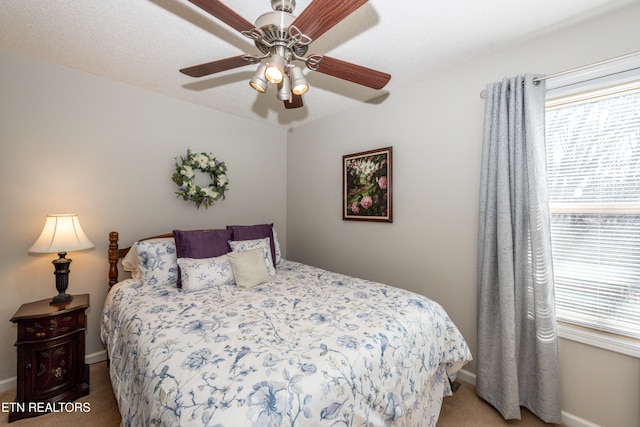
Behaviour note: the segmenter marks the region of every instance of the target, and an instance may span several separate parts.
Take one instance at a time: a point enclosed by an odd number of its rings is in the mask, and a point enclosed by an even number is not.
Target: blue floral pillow
[[[180,258],[176,261],[181,270],[182,282],[182,290],[187,291],[191,291],[205,288],[210,286],[223,285],[234,285],[235,281],[229,258],[225,255],[222,256],[202,259],[186,258]]]
[[[138,264],[138,270],[140,278],[144,284],[153,285],[173,285],[177,284],[178,268],[176,250],[174,239],[168,239],[159,241],[146,241],[136,242],[133,248],[136,252]]]
[[[131,248],[122,260],[122,265],[124,271],[130,272],[132,278],[137,279],[142,279],[142,274],[139,270],[139,261],[137,252],[137,248],[134,243]],[[144,242],[149,243],[157,243],[169,241],[174,242],[173,236],[166,238],[157,238],[144,240]]]
[[[275,277],[276,272],[272,258],[270,242],[270,238],[269,237],[262,239],[249,240],[233,241],[229,241],[229,244],[233,252],[242,252],[250,250],[259,248],[263,249],[263,253],[268,273],[271,278]]]

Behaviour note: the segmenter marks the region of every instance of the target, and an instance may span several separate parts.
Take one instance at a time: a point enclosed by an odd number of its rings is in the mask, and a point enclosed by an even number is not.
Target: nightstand
[[[85,354],[86,310],[89,306],[89,294],[75,295],[69,303],[52,305],[49,299],[23,304],[11,319],[17,326],[17,390],[15,402],[9,415],[9,422],[46,413],[39,411],[46,405],[34,405],[33,402],[63,403],[72,401],[89,393],[89,366],[85,362]]]

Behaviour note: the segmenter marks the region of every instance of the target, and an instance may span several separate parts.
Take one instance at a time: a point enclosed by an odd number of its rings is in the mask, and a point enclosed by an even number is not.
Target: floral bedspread
[[[114,286],[106,299],[102,321],[101,336],[109,354],[111,379],[122,416],[122,426],[164,425],[169,426],[363,426],[435,426],[443,396],[451,393],[448,381],[472,357],[464,339],[441,306],[425,297],[400,289],[323,270],[291,261],[284,261],[272,283],[243,290],[229,285],[188,292],[169,286],[144,286],[140,280],[128,279]]]

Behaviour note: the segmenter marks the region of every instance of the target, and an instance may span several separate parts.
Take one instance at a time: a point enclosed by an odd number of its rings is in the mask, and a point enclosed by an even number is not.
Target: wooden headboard
[[[125,248],[119,248],[118,242],[119,238],[119,233],[115,231],[109,232],[109,246],[108,253],[109,269],[108,274],[109,282],[109,289],[118,282],[118,278],[119,274],[118,269],[118,265],[119,259],[123,258],[128,253],[131,248],[130,246]],[[168,233],[140,239],[138,241],[160,238],[173,237],[173,233]]]

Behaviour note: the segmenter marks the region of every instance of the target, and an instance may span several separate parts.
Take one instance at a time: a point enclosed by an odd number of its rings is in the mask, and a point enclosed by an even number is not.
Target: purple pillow
[[[270,248],[273,262],[275,268],[276,256],[273,229],[273,223],[246,226],[248,225],[241,225],[227,226],[227,229],[233,233],[233,240],[236,241],[249,240],[262,239],[268,237],[270,238]]]
[[[176,248],[176,254],[177,258],[190,258],[199,259],[216,257],[232,252],[228,242],[232,237],[232,231],[225,229],[218,229],[214,230],[195,230],[189,231],[177,230],[173,230]],[[177,287],[181,288],[181,278],[180,269],[178,269],[178,278]]]

